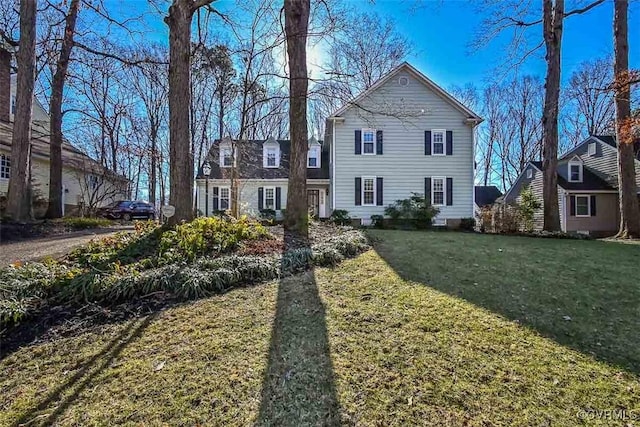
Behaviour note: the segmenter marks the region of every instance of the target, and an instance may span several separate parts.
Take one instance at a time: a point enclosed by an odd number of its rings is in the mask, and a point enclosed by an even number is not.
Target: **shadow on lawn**
[[[256,425],[261,426],[340,425],[340,409],[336,391],[325,317],[325,309],[319,295],[314,272],[311,270],[299,275],[284,277],[279,281],[276,316],[273,324],[267,369],[263,381],[261,405]],[[302,247],[308,247],[308,242],[302,242],[285,233],[285,251]]]
[[[153,314],[141,320],[132,321],[114,338],[79,368],[77,372],[43,398],[37,406],[29,409],[15,422],[13,426],[28,425],[55,425],[58,419],[74,402],[77,397],[91,384],[92,380],[111,364],[113,360],[119,356],[125,347],[141,336],[143,332],[157,315]]]
[[[640,320],[637,309],[640,305],[639,268],[640,251],[635,251],[627,246],[601,242],[484,235],[462,233],[404,232],[386,230],[372,232],[375,250],[397,274],[406,280],[422,283],[441,292],[460,298],[529,327],[561,344],[636,374],[640,374]]]

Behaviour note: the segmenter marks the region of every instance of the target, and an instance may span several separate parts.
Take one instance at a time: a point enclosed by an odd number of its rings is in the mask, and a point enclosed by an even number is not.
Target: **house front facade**
[[[209,216],[232,209],[232,204],[237,200],[239,213],[257,217],[264,211],[272,211],[278,217],[282,217],[287,201],[290,151],[291,145],[289,140],[277,140],[273,138],[262,140],[234,141],[228,138],[214,142],[207,157],[199,169],[196,179],[196,207],[199,215]],[[328,203],[329,185],[329,149],[322,141],[312,138],[308,140],[307,159],[307,196],[310,214],[317,218],[327,218],[330,214]],[[234,186],[238,197],[233,197],[232,190]]]
[[[310,213],[321,218],[329,217],[334,210],[346,210],[351,218],[362,224],[370,224],[372,215],[384,215],[385,208],[397,200],[409,198],[414,193],[424,196],[441,211],[435,220],[436,224],[455,226],[463,219],[474,216],[474,129],[483,120],[409,64],[403,63],[328,118],[323,141],[309,140],[307,159],[307,193]],[[229,209],[232,175],[237,171],[240,213],[256,214],[265,209],[285,210],[290,141],[269,140],[238,142],[229,139],[215,142],[207,159],[211,172],[208,180],[201,166],[197,178],[197,210],[204,215],[220,209]]]
[[[614,235],[618,229],[620,220],[618,199],[617,146],[613,136],[591,136],[561,157],[558,162],[558,200],[561,228],[563,232],[589,234],[597,237]],[[538,201],[543,204],[542,189],[542,162],[530,161],[523,170],[510,190],[505,194],[504,201],[508,203],[518,203],[521,193],[525,188],[530,188]],[[534,228],[540,231],[543,227],[543,210],[539,209],[534,216]],[[635,163],[636,173],[636,183],[640,204],[640,160],[636,159]]]

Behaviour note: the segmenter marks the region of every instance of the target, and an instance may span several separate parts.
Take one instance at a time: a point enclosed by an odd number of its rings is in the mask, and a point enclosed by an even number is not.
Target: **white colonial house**
[[[456,226],[462,218],[474,217],[474,129],[482,119],[408,63],[403,63],[328,118],[323,142],[309,139],[307,182],[310,211],[320,217],[327,217],[336,209],[346,210],[352,218],[367,225],[373,215],[383,215],[385,207],[400,199],[408,198],[414,193],[425,195],[440,211],[435,224]],[[230,208],[230,179],[232,171],[237,172],[241,213],[255,214],[264,209],[285,210],[290,142],[272,139],[240,143],[229,139],[215,142],[206,160],[212,169],[208,180],[200,167],[197,178],[198,209],[202,215]]]

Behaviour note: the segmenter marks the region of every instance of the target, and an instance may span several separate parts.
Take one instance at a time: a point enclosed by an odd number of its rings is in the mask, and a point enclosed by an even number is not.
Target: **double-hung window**
[[[90,189],[94,190],[98,187],[99,183],[99,178],[95,175],[89,175],[88,180]]]
[[[362,197],[363,205],[375,205],[375,198],[376,190],[375,186],[376,178],[374,177],[364,177],[362,185]]]
[[[444,205],[445,201],[445,178],[432,178],[432,193],[431,197],[432,205],[437,206]]]
[[[577,162],[570,162],[569,165],[569,181],[572,182],[581,182],[582,180],[582,164]]]
[[[8,155],[2,154],[0,156],[0,178],[5,179],[9,179],[10,175],[10,171],[11,167],[10,158]]]
[[[226,210],[230,209],[230,188],[228,187],[220,187],[219,190],[219,209],[222,210]]]
[[[275,210],[275,187],[265,187],[264,190],[264,209],[271,210]]]
[[[277,149],[275,148],[267,148],[266,151],[266,167],[270,167],[273,168],[278,166],[277,163]]]
[[[376,132],[372,129],[363,129],[362,132],[362,154],[375,154],[375,136]]]
[[[233,155],[232,148],[230,147],[221,147],[220,150],[220,166],[223,167],[232,167],[233,165]]]
[[[445,138],[446,130],[432,130],[431,137],[432,135],[432,155],[445,155]]]
[[[591,156],[595,156],[596,154],[596,143],[594,142],[588,144],[588,155]]]
[[[581,217],[587,217],[591,215],[590,208],[590,195],[575,195],[576,209],[576,216]]]

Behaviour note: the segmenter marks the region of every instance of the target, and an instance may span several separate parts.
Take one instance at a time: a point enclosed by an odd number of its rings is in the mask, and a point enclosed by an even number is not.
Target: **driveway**
[[[116,228],[110,228],[72,232],[61,235],[15,242],[0,244],[0,267],[18,261],[35,261],[49,256],[55,258],[59,258],[65,255],[75,248],[85,244],[97,237],[106,237],[121,231],[133,230],[133,227],[120,227]]]

